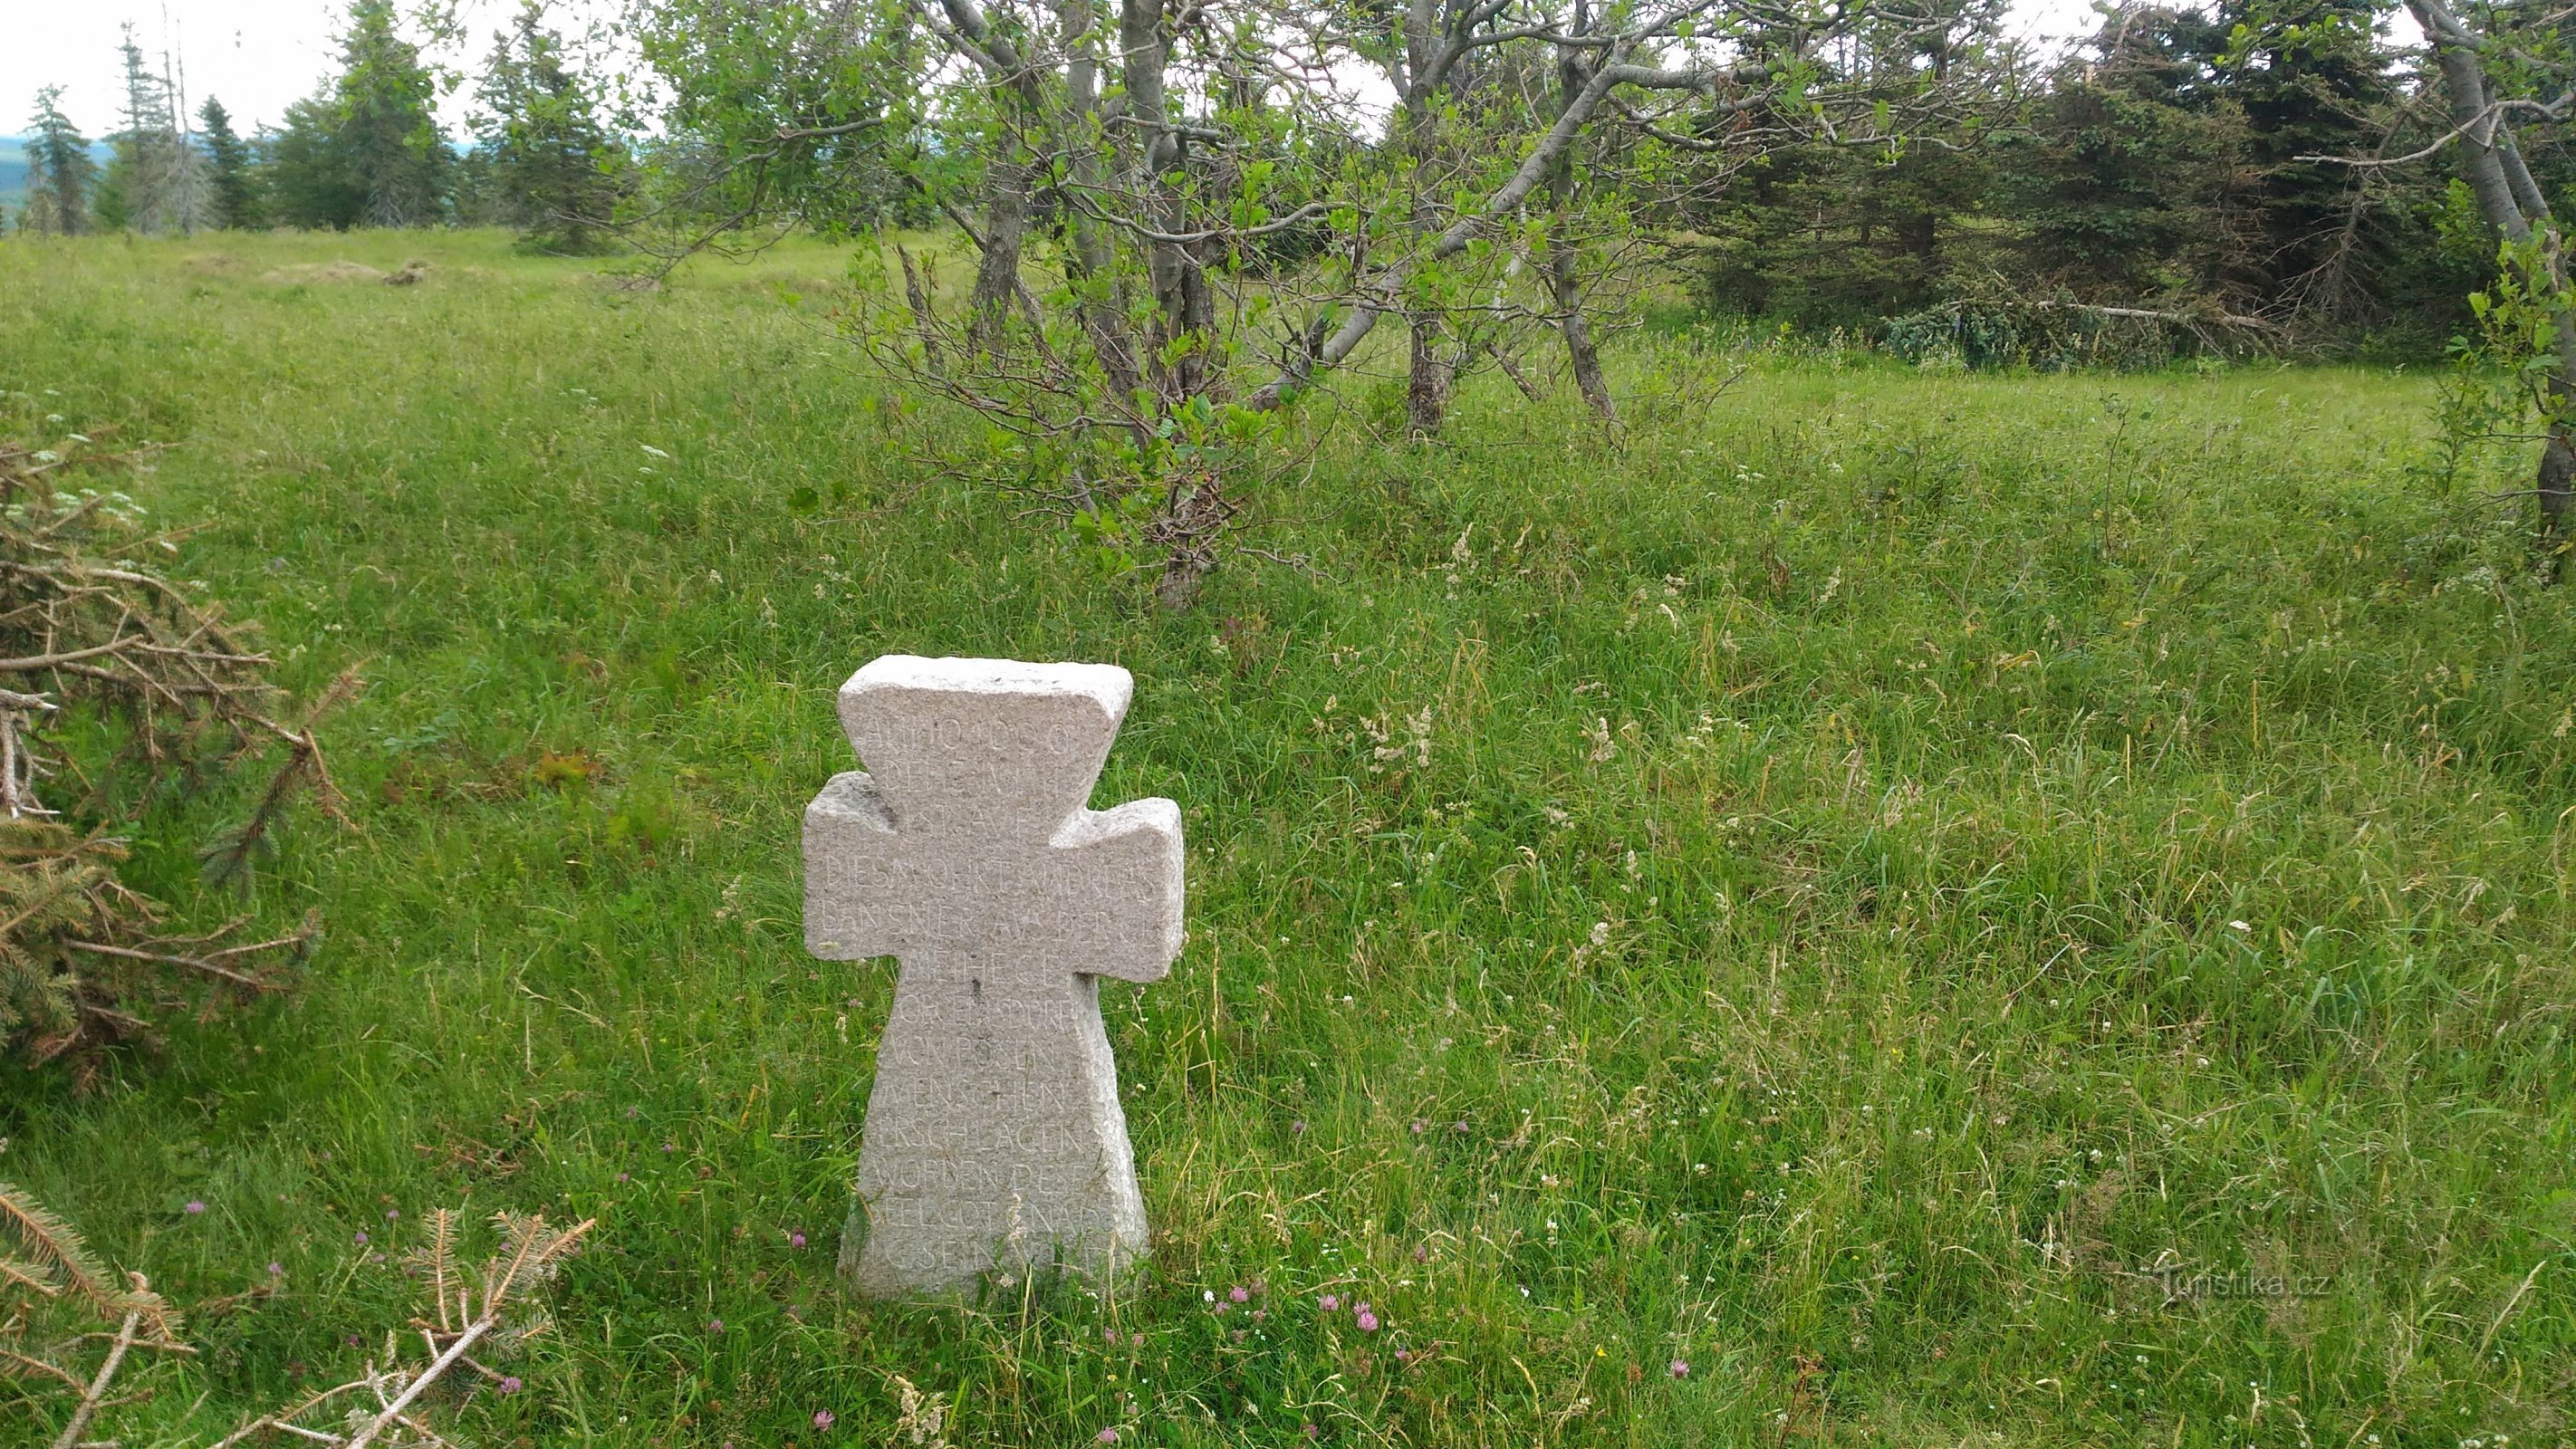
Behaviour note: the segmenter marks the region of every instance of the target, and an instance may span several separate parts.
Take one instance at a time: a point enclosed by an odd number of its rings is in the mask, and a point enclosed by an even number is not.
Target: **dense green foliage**
[[[269,179],[280,218],[298,227],[344,229],[356,226],[423,226],[447,218],[455,160],[435,120],[437,81],[415,44],[396,33],[392,0],[353,0],[342,42],[341,73],[322,94],[290,107],[284,129],[274,142]]]
[[[2390,155],[2428,141],[2406,57],[2378,10],[2351,0],[2224,0],[2204,10],[2131,5],[2104,15],[2098,35],[2029,81],[2012,114],[1890,154],[1813,143],[1771,155],[1694,216],[1705,239],[1704,296],[1718,310],[1786,318],[1808,327],[1863,327],[1939,305],[2044,296],[2080,303],[2261,316],[2307,340],[2378,341],[2422,352],[2466,324],[2463,298],[2494,274],[2493,239],[2454,207],[2438,165],[2363,171],[2316,158]]]
[[[356,1363],[419,1309],[399,1262],[434,1205],[600,1216],[594,1250],[567,1266],[552,1333],[493,1361],[525,1389],[436,1404],[477,1443],[824,1445],[899,1443],[900,1379],[946,1399],[959,1444],[1301,1444],[1691,1444],[2408,1445],[2551,1441],[2576,1367],[2576,1056],[2567,802],[2576,789],[2576,598],[2542,586],[2481,462],[2456,473],[2420,442],[2433,390],[2408,375],[2271,368],[2137,376],[1978,376],[1653,334],[1609,354],[1629,429],[1608,442],[1574,404],[1470,381],[1439,444],[1341,430],[1271,504],[1260,540],[1321,574],[1236,559],[1182,615],[985,486],[899,462],[957,421],[863,371],[814,324],[849,257],[793,242],[746,269],[697,263],[652,296],[473,235],[0,243],[0,354],[11,429],[124,427],[177,444],[142,490],[158,516],[210,520],[185,568],[255,617],[303,687],[363,658],[371,687],[326,729],[360,829],[298,831],[249,904],[280,927],[318,905],[330,929],[301,992],[244,1026],[180,1032],[162,1062],[86,1099],[41,1075],[0,1092],[9,1173],[184,1306],[257,1291],[193,1319],[201,1356],[143,1364],[104,1434],[196,1444]],[[1190,830],[1191,943],[1171,980],[1106,1000],[1157,1244],[1150,1272],[1113,1303],[1017,1284],[969,1308],[848,1303],[830,1270],[889,972],[811,962],[799,938],[798,809],[848,759],[831,692],[854,665],[889,649],[1121,661],[1139,694],[1099,798],[1177,797]],[[216,921],[187,846],[222,799],[165,806],[133,841],[149,884]],[[433,260],[418,287],[332,285],[298,262]]]
[[[477,154],[487,169],[483,184],[498,214],[492,219],[516,226],[532,249],[574,255],[593,254],[606,249],[619,198],[618,178],[626,158],[599,122],[582,78],[565,66],[560,38],[546,28],[539,0],[525,0],[510,29],[498,35],[476,96],[484,112],[478,125],[487,140]]]
[[[1944,0],[1929,23],[1867,27],[1791,88],[1805,101],[1673,125],[1665,155],[1627,135],[1579,147],[1549,233],[1569,237],[1610,315],[1630,288],[1602,251],[1650,235],[1675,243],[1707,308],[1802,327],[1921,337],[1963,309],[2031,299],[2259,319],[2267,331],[2232,339],[2429,353],[2469,323],[2462,299],[2493,276],[2495,237],[2432,161],[2374,171],[2317,159],[2391,154],[2438,138],[2419,57],[2370,0],[2217,0],[2205,9],[2129,4],[2104,15],[2098,34],[2059,57],[2025,52],[1998,0]],[[432,104],[449,77],[388,0],[351,0],[335,75],[256,143],[214,125],[186,141],[154,107],[157,82],[128,41],[129,115],[94,206],[107,226],[506,224],[537,250],[591,252],[646,215],[680,236],[786,221],[832,236],[882,224],[923,225],[988,188],[987,160],[1026,143],[1014,105],[957,82],[901,7],[844,6],[828,24],[793,6],[671,0],[637,9],[630,32],[658,87],[657,138],[617,134],[603,118],[602,82],[571,65],[538,0],[528,0],[477,72],[475,126],[461,144],[439,133]],[[1491,187],[1475,168],[1514,163],[1556,103],[1531,59],[1512,57],[1463,73],[1452,97],[1377,138],[1233,81],[1173,103],[1244,132],[1192,185],[1272,218],[1323,197],[1358,159],[1436,170],[1451,191]],[[1825,86],[1906,75],[1965,99],[1887,118],[1865,142],[1799,111]],[[1084,213],[1104,210],[1098,187],[1061,155],[1039,163],[1030,221],[1078,250]],[[1493,278],[1456,261],[1457,276],[1414,282],[1414,306],[1449,310],[1462,359],[1479,351],[1467,298],[1489,295]],[[1336,249],[1322,220],[1234,245],[1254,265],[1329,265]],[[2209,349],[2213,335],[2184,328],[2130,341],[2141,358]],[[1373,67],[1408,40],[1362,26],[1343,42]],[[1391,180],[1357,210],[1396,217],[1428,204]],[[172,202],[169,177],[202,165],[222,195]],[[2553,139],[2531,146],[2534,171],[2554,191],[2569,170]]]
[[[250,143],[233,130],[230,115],[218,99],[210,95],[199,110],[200,136],[205,152],[212,224],[249,231],[265,228],[269,216],[264,178],[255,167],[256,156]]]

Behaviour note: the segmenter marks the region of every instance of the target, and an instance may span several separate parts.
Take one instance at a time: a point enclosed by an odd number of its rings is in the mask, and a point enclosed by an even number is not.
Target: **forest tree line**
[[[836,324],[908,393],[949,400],[988,426],[930,437],[923,466],[988,477],[1119,561],[1159,560],[1166,603],[1187,604],[1249,498],[1299,459],[1284,419],[1328,376],[1373,373],[1401,394],[1391,425],[1435,436],[1461,378],[1490,369],[1533,398],[1566,381],[1603,425],[1622,421],[1599,341],[1684,284],[1703,313],[1866,336],[1923,359],[2057,366],[2245,350],[2427,353],[2452,343],[2480,394],[2481,438],[2542,441],[2532,494],[2554,569],[2576,519],[2576,299],[2551,201],[2570,175],[2560,135],[2576,109],[2576,34],[2556,9],[2423,0],[2244,0],[2104,6],[2098,31],[2060,55],[2015,40],[2000,0],[635,0],[622,24],[636,72],[587,75],[529,0],[475,77],[472,136],[442,135],[435,102],[458,83],[424,54],[463,43],[433,5],[406,17],[388,0],[353,0],[336,75],[272,132],[242,140],[211,104],[184,128],[174,87],[127,42],[125,123],[99,176],[49,97],[37,119],[30,229],[514,225],[539,250],[630,249],[647,269],[800,231],[891,243],[853,249],[854,291]],[[924,245],[971,263],[949,295]]]
[[[1711,311],[1816,328],[1895,332],[1943,326],[1972,353],[1982,304],[2052,296],[2066,303],[2254,320],[2307,340],[2425,345],[2461,326],[2467,296],[2495,273],[2495,239],[2461,184],[2439,166],[2358,167],[2316,157],[2382,157],[2421,118],[2417,59],[2368,4],[2325,0],[2286,14],[2265,0],[2222,0],[2209,10],[2130,4],[2060,57],[2036,57],[2007,39],[2001,5],[1975,0],[1945,7],[1936,46],[1901,40],[1933,71],[1971,71],[1977,108],[1865,143],[1811,131],[1734,165],[1725,185],[1643,185],[1621,200]],[[29,194],[16,223],[31,232],[514,225],[542,250],[594,252],[639,213],[670,224],[728,204],[700,184],[722,147],[691,103],[710,76],[676,75],[662,140],[609,122],[604,81],[575,67],[535,2],[495,39],[476,79],[472,134],[444,135],[435,112],[444,79],[387,0],[359,0],[348,10],[338,73],[270,130],[246,137],[212,96],[184,117],[168,65],[151,65],[129,33],[120,53],[125,103],[103,168],[47,90],[29,127]],[[882,145],[833,155],[798,184],[797,217],[830,229],[940,220],[933,188],[909,185]],[[954,192],[977,186],[974,125],[923,113],[909,150]],[[653,54],[666,68],[718,70],[724,56],[665,44]],[[703,7],[737,30],[754,24],[754,6]],[[667,17],[643,22],[647,39],[676,33]]]
[[[314,95],[289,106],[280,125],[245,136],[218,96],[188,106],[173,57],[148,58],[128,25],[118,53],[123,100],[104,166],[94,159],[92,143],[60,108],[61,87],[42,89],[26,136],[27,195],[14,222],[24,231],[65,235],[124,230],[150,234],[220,229],[397,227],[495,225],[521,228],[536,249],[578,253],[602,250],[630,164],[629,147],[602,119],[596,85],[567,62],[562,38],[545,24],[543,6],[531,2],[494,41],[476,79],[470,135],[446,135],[436,112],[440,96],[458,80],[431,63],[389,0],[358,0],[347,12],[337,72]]]

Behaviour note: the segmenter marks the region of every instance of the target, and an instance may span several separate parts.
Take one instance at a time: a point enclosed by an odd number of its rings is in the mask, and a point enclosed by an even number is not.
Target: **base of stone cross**
[[[1093,979],[1084,976],[1053,994],[899,991],[879,1050],[877,1075],[864,1126],[856,1188],[840,1254],[840,1270],[853,1289],[868,1297],[967,1292],[988,1272],[1025,1276],[1059,1269],[1105,1284],[1136,1264],[1147,1253],[1147,1225]]]

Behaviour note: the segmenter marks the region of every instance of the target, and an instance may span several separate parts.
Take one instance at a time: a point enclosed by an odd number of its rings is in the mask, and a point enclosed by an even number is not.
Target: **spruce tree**
[[[363,222],[367,193],[362,181],[351,174],[338,141],[335,99],[327,92],[289,104],[282,126],[269,145],[268,195],[278,219],[299,228],[345,230]]]
[[[366,188],[362,221],[375,226],[427,226],[445,220],[454,160],[435,122],[434,105],[439,86],[414,45],[395,34],[395,10],[389,0],[356,0],[350,11],[351,27],[343,43],[343,72],[338,84],[337,141],[350,174]]]
[[[270,174],[276,208],[282,219],[303,227],[345,229],[358,225],[420,226],[447,220],[455,161],[437,127],[433,108],[439,85],[414,46],[395,31],[395,12],[390,0],[353,0],[342,44],[342,70],[321,95],[292,105],[273,151]]]
[[[2370,284],[2396,261],[2399,219],[2384,199],[2364,193],[2372,178],[2353,168],[2301,160],[2313,156],[2371,155],[2386,135],[2390,110],[2403,97],[2374,34],[2374,13],[2364,0],[2226,0],[2219,18],[2241,21],[2242,48],[2229,58],[2234,90],[2245,115],[2259,269],[2251,283],[2266,295],[2286,295],[2341,321],[2378,312]]]
[[[208,96],[199,113],[214,225],[255,231],[267,225],[265,202],[254,165],[254,154],[250,143],[233,132],[228,112],[218,99]]]
[[[2244,119],[2215,60],[2227,35],[2210,17],[2180,8],[2138,7],[2110,13],[2089,54],[2062,61],[2024,129],[2006,137],[1999,148],[2000,200],[2020,226],[2016,246],[2028,277],[2090,301],[2136,304],[2223,296],[2241,311],[2261,304],[2242,288],[2256,244],[2249,238]]]
[[[59,108],[62,86],[39,89],[36,110],[25,145],[28,173],[21,224],[24,229],[40,233],[75,235],[91,230],[91,192],[98,168],[90,153],[90,142]]]
[[[599,123],[583,79],[564,65],[560,38],[543,26],[543,0],[525,0],[512,30],[500,32],[476,96],[484,111],[476,119],[483,143],[479,153],[488,160],[490,197],[502,219],[520,229],[522,244],[534,251],[589,255],[605,248],[604,228],[618,196],[614,172],[623,157]]]

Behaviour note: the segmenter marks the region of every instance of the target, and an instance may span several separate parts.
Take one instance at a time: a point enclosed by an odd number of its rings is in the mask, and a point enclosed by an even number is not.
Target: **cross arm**
[[[1057,929],[1057,949],[1073,971],[1141,983],[1163,979],[1183,945],[1184,851],[1179,807],[1170,799],[1148,798],[1099,812],[1081,811],[1061,829],[1049,846],[1080,862],[1074,874],[1091,888],[1071,901]]]
[[[891,875],[898,841],[891,812],[865,772],[849,772],[834,776],[806,808],[803,827],[806,938],[809,953],[823,960],[861,960],[898,953],[898,943],[886,926],[882,908],[863,914],[864,905],[896,896]]]

